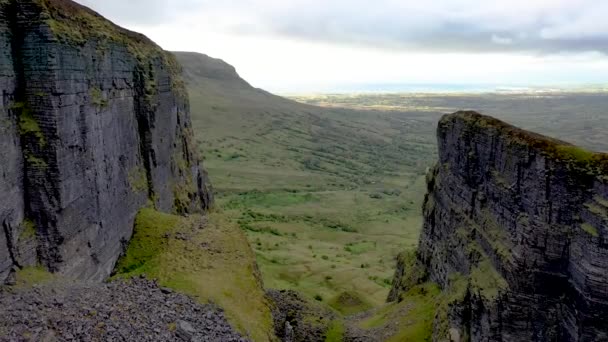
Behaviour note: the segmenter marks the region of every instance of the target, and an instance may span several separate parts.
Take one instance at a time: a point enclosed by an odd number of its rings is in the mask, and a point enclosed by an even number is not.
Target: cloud
[[[122,25],[148,25],[152,26],[177,20],[182,15],[190,10],[199,10],[204,8],[204,3],[197,0],[75,0],[79,3],[93,9],[112,20]]]
[[[513,39],[508,37],[498,36],[500,35],[493,34],[491,40],[493,43],[501,45],[510,45],[513,43]]]
[[[165,25],[184,25],[204,22],[207,29],[229,34],[281,37],[291,39],[370,47],[379,49],[456,52],[531,52],[545,54],[565,52],[607,51],[608,44],[608,3],[604,0],[434,0],[423,1],[415,0],[244,0],[222,1],[194,0],[79,0],[120,23],[142,26]]]

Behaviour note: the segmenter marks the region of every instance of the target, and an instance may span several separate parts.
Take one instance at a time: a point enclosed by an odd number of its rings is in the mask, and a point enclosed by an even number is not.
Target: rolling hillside
[[[424,191],[424,174],[435,158],[434,123],[440,114],[424,112],[388,112],[367,110],[328,109],[294,102],[252,87],[238,76],[232,66],[204,55],[189,53],[176,53],[178,59],[183,66],[190,93],[193,125],[217,194],[218,205],[247,232],[251,243],[256,251],[266,286],[270,288],[291,288],[329,304],[339,311],[350,313],[383,303],[387,296],[394,267],[394,258],[401,250],[415,247],[421,222],[421,202]],[[341,301],[345,293],[357,299],[354,304]]]

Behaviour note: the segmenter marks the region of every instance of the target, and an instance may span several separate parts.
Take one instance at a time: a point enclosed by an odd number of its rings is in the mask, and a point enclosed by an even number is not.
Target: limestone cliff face
[[[0,0],[0,149],[1,153],[0,170],[0,281],[6,278],[12,268],[38,264],[79,279],[100,280],[109,275],[125,243],[131,236],[134,217],[139,209],[146,205],[153,205],[161,211],[182,213],[205,210],[212,200],[206,173],[200,165],[193,140],[187,95],[180,78],[180,68],[174,58],[145,37],[116,26],[89,9],[67,0]]]
[[[435,322],[434,339],[440,341],[608,341],[608,325],[605,320],[608,314],[608,155],[588,152],[566,143],[521,130],[495,119],[468,111],[445,116],[439,123],[438,134],[440,161],[428,178],[428,192],[424,207],[424,225],[416,261],[412,267],[419,270],[418,274],[406,276],[404,270],[398,271],[391,299],[396,299],[400,290],[412,283],[412,278],[429,279],[440,284],[444,292]]]

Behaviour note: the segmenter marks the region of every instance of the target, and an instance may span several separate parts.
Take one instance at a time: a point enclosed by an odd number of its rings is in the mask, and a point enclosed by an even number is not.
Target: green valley
[[[267,288],[293,289],[327,304],[342,313],[349,314],[383,304],[389,291],[397,253],[415,248],[422,222],[421,206],[424,195],[426,170],[436,161],[435,126],[442,114],[467,106],[495,111],[503,118],[527,128],[563,138],[596,149],[608,149],[602,128],[608,126],[600,112],[606,105],[605,97],[595,94],[491,94],[468,95],[396,94],[320,95],[298,96],[289,100],[252,87],[238,76],[234,68],[220,60],[194,53],[177,53],[189,88],[194,129],[216,192],[217,206],[246,232],[256,255]],[[353,310],[338,299],[345,296],[357,298],[360,303]],[[552,113],[554,119],[549,119],[541,113]]]

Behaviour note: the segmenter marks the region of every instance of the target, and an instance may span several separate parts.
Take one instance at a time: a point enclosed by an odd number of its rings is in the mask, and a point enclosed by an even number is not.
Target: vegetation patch
[[[253,206],[268,208],[273,207],[282,207],[295,205],[312,202],[318,202],[319,198],[310,193],[304,192],[263,192],[255,190],[254,191],[246,192],[240,194],[236,197],[230,200],[225,206],[226,209],[245,208],[249,208]]]
[[[92,104],[98,107],[104,108],[108,106],[108,100],[104,98],[103,93],[101,89],[97,87],[91,87],[89,93],[90,93],[91,101]]]
[[[376,249],[377,247],[377,243],[373,241],[364,241],[360,242],[348,243],[344,248],[344,250],[350,253],[355,254],[363,254]]]
[[[417,259],[417,255],[415,250],[399,253],[397,260],[397,271],[401,276],[396,275],[393,280],[392,289],[390,295],[390,300],[395,300],[402,301],[403,299],[404,293],[424,282],[427,277],[427,272],[425,267]]]
[[[481,215],[482,225],[478,230],[484,238],[487,243],[491,246],[494,253],[504,262],[508,262],[512,259],[511,248],[511,242],[507,234],[508,234],[496,221],[493,214],[487,208],[482,211]],[[472,222],[471,225],[475,225]]]
[[[580,225],[582,226],[581,227],[585,232],[594,237],[599,237],[599,233],[597,229],[592,225],[588,223],[584,223]]]
[[[590,212],[601,217],[608,217],[608,210],[597,205],[592,203],[586,203],[585,206]]]
[[[47,167],[48,167],[48,165],[45,160],[42,159],[35,156],[30,152],[26,150],[25,155],[25,159],[29,165],[35,168],[43,169]]]
[[[443,290],[441,294],[437,299],[437,311],[434,323],[437,334],[440,338],[443,337],[448,336],[450,327],[449,314],[453,306],[458,306],[464,302],[469,291],[469,285],[470,281],[468,276],[465,276],[459,273],[454,273],[449,276],[449,283],[447,288]]]
[[[494,302],[508,288],[508,284],[506,281],[494,267],[489,259],[486,256],[479,264],[472,269],[470,275],[470,279],[471,289],[480,295],[484,299],[489,302]]]
[[[386,306],[380,309],[371,316],[358,323],[359,327],[363,329],[374,331],[384,331],[388,330],[390,333],[386,340],[390,342],[413,341],[431,341],[433,330],[433,324],[437,306],[441,291],[437,285],[432,283],[426,283],[416,286],[405,292],[400,303],[394,303]]]
[[[602,197],[598,196],[594,196],[594,200],[601,205],[607,208],[608,208],[608,199],[606,199]]]
[[[25,219],[22,224],[23,229],[21,233],[20,238],[28,240],[35,238],[36,236],[37,231],[36,230],[36,226],[33,220],[29,219]]]
[[[345,332],[345,328],[344,323],[342,320],[334,320],[330,325],[328,330],[326,334],[325,342],[342,342],[344,337]]]
[[[145,274],[158,268],[159,257],[167,250],[168,246],[169,237],[177,231],[179,225],[184,225],[182,217],[162,213],[148,208],[143,208],[138,214],[135,221],[134,232],[129,244],[127,251],[117,264],[115,271],[117,274],[124,275]]]
[[[144,192],[148,191],[148,181],[146,171],[142,166],[138,166],[128,171],[128,181],[132,191],[137,192]]]
[[[174,211],[181,214],[184,213],[188,213],[192,204],[192,199],[191,197],[194,190],[194,185],[190,177],[181,180],[176,181],[173,187],[174,205]]]
[[[19,129],[22,136],[30,135],[34,136],[40,147],[44,147],[46,144],[46,139],[38,123],[34,117],[30,109],[25,103],[19,102],[13,105],[12,108],[18,112],[19,122]]]
[[[16,288],[28,288],[37,285],[42,285],[54,281],[57,277],[48,271],[48,270],[41,266],[37,266],[35,267],[25,267],[17,271],[15,275],[16,283]]]
[[[357,293],[351,292],[342,292],[328,303],[331,307],[339,312],[344,315],[347,316],[368,310],[372,307],[369,303],[365,302]]]

